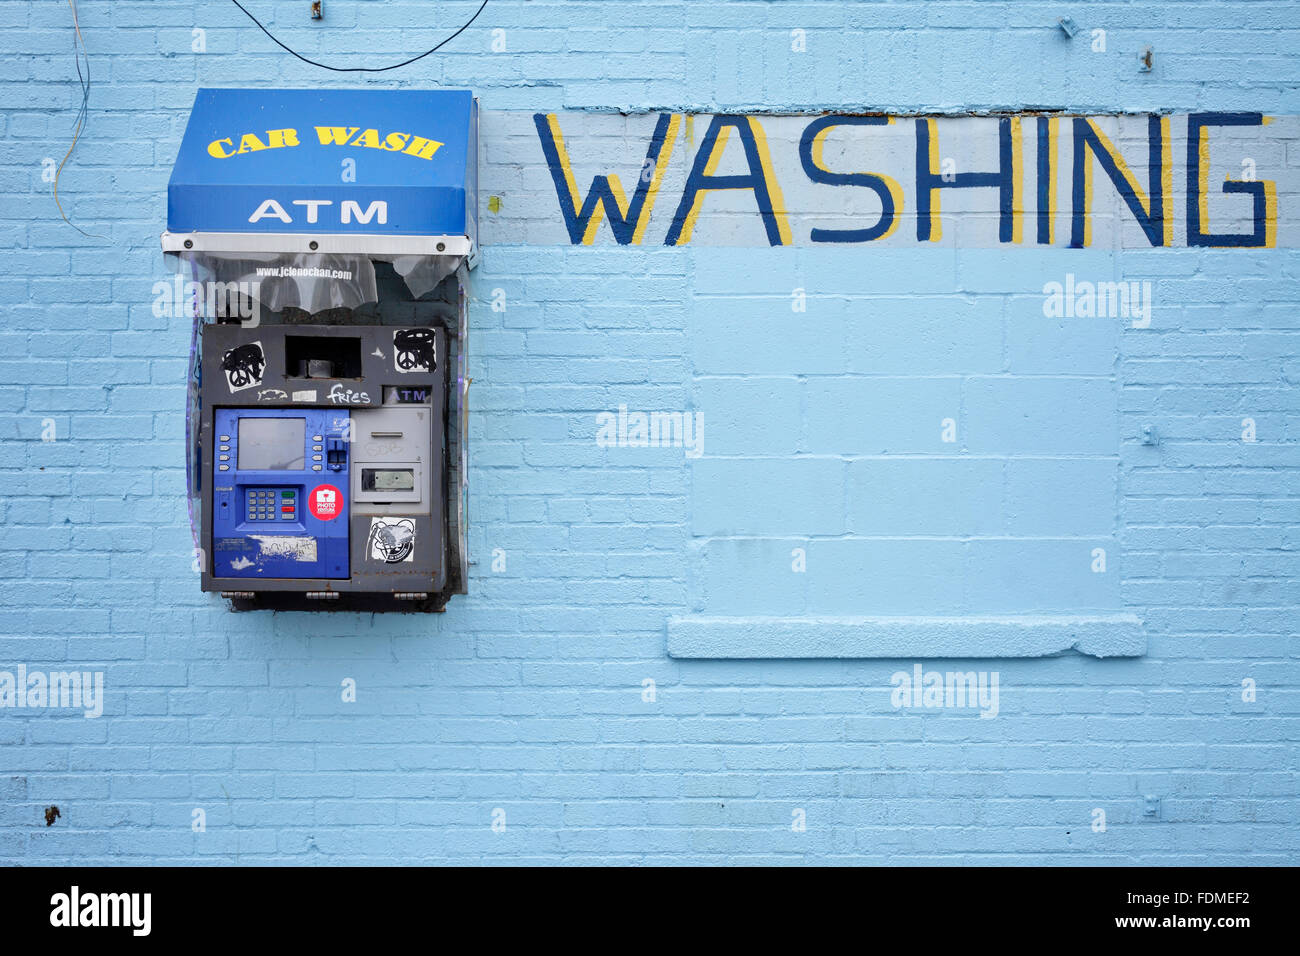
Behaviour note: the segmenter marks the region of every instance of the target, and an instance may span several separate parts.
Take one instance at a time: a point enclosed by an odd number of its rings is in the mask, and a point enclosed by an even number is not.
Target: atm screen
[[[305,466],[305,418],[262,418],[240,417],[238,429],[238,469],[243,470],[303,470]]]

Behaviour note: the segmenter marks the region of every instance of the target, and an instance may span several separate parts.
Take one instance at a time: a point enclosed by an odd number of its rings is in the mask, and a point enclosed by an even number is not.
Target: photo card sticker
[[[307,506],[311,514],[316,518],[323,521],[329,521],[338,517],[341,513],[344,499],[342,494],[338,488],[331,484],[321,484],[312,489],[308,496]]]

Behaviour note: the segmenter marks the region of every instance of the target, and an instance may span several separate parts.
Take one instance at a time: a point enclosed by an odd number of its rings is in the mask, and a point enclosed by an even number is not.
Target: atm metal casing
[[[414,609],[449,590],[447,427],[448,337],[442,326],[268,324],[253,326],[231,323],[202,325],[200,438],[202,487],[202,590],[227,593],[239,607],[288,607],[334,599],[347,606],[363,606],[349,597]]]

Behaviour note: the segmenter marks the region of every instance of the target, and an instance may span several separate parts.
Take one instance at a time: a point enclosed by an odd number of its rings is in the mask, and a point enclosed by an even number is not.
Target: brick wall
[[[230,4],[80,3],[92,79],[88,130],[60,179],[60,198],[87,238],[60,221],[43,169],[66,153],[79,99],[69,12],[58,5],[0,0],[0,167],[8,267],[0,277],[0,669],[103,671],[104,715],[0,709],[0,858],[8,862],[747,861],[1277,863],[1297,852],[1297,621],[1300,617],[1297,258],[1295,250],[1092,247],[713,245],[701,224],[689,246],[569,244],[532,123],[535,112],[592,135],[569,143],[585,194],[600,134],[641,153],[653,114],[849,110],[950,114],[1045,107],[1089,113],[1242,109],[1281,117],[1258,174],[1295,184],[1298,38],[1290,7],[1264,3],[590,3],[494,0],[466,34],[415,66],[370,78],[323,72],[284,55]],[[470,86],[484,104],[481,186],[484,252],[472,282],[471,592],[439,615],[230,614],[193,574],[184,495],[183,406],[190,319],[154,314],[167,179],[197,86],[357,86]],[[478,3],[429,4],[329,0],[320,25],[296,5],[249,5],[286,43],[330,63],[380,65],[420,52],[469,17]],[[1044,319],[1042,287],[1066,275],[1151,282],[1152,323]],[[970,708],[895,707],[894,676],[924,670],[997,672],[1001,697],[993,720]],[[704,453],[598,444],[599,415],[620,410],[700,413]],[[1094,653],[1118,627],[1140,630],[1145,653]],[[749,206],[718,202],[720,213],[757,221]],[[1071,41],[1055,25],[1068,12],[1081,28]],[[1101,635],[1077,641],[1086,614]]]

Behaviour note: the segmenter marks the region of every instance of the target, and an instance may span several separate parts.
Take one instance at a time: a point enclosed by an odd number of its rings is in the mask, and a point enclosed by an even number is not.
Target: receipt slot
[[[324,600],[367,609],[428,607],[446,599],[451,558],[448,535],[447,332],[441,327],[264,325],[216,324],[201,326],[201,448],[207,452],[208,497],[204,527],[204,589],[223,592],[241,609],[311,607]]]

